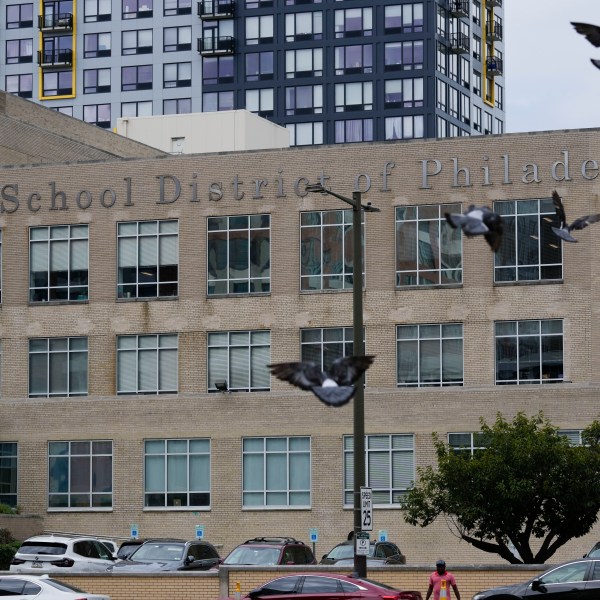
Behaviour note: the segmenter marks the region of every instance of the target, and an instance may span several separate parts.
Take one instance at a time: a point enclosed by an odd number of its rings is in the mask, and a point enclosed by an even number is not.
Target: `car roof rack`
[[[279,543],[283,544],[288,543],[297,543],[301,544],[304,543],[292,537],[283,536],[279,537],[257,537],[247,540],[243,543]]]

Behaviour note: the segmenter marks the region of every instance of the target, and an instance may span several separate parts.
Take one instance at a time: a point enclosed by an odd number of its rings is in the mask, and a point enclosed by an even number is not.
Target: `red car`
[[[351,600],[355,599],[368,600],[423,600],[420,591],[401,591],[385,584],[367,579],[332,573],[316,572],[310,572],[278,577],[249,592],[245,599],[256,600],[267,597],[271,600]]]

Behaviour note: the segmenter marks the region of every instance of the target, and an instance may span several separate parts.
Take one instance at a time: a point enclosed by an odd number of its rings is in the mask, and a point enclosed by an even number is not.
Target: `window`
[[[496,352],[496,384],[532,384],[561,382],[564,378],[563,369],[563,322],[559,319],[549,320],[509,321],[497,322],[495,328]]]
[[[481,133],[482,129],[482,108],[474,105],[473,108],[473,129],[477,132]]]
[[[398,387],[410,386],[414,387],[435,386],[454,386],[463,384],[463,324],[449,323],[451,324],[397,325],[397,383]]]
[[[468,125],[470,124],[471,120],[471,105],[470,96],[460,93],[460,117],[461,121]]]
[[[422,107],[424,95],[423,84],[423,78],[404,78],[406,79],[386,80],[385,83],[384,108],[409,108]]]
[[[73,95],[73,90],[72,86],[73,78],[73,72],[70,70],[66,71],[45,71],[42,73],[43,81],[43,97]]]
[[[207,223],[208,291],[208,295],[220,294],[263,293],[270,291],[270,215],[266,214],[242,215],[226,217],[209,217]]]
[[[84,57],[88,58],[107,57],[111,56],[111,33],[96,33],[92,34],[84,34]]]
[[[285,54],[286,60],[286,78],[319,77],[323,76],[323,52],[322,48],[316,48],[312,49],[287,50]]]
[[[122,45],[121,54],[126,55],[147,54],[152,53],[153,47],[153,33],[151,29],[142,30],[122,31]]]
[[[494,87],[495,91],[494,98],[495,106],[502,111],[503,107],[504,88],[497,83],[494,83]]]
[[[459,91],[452,86],[448,86],[448,114],[454,118],[458,118],[459,114]]]
[[[458,284],[462,282],[462,254],[461,231],[453,228],[447,223],[444,214],[445,212],[456,213],[462,212],[459,204],[404,206],[396,208],[396,287]]]
[[[436,58],[436,68],[439,72],[443,74],[447,74],[447,67],[449,51],[447,47],[438,41],[437,45]]]
[[[443,111],[447,113],[448,83],[441,79],[437,79],[436,84],[436,107]]]
[[[153,0],[122,0],[122,18],[126,19],[149,18],[153,16]]]
[[[473,24],[474,23],[478,25],[481,25],[481,4],[479,0],[473,0],[472,17]]]
[[[174,296],[178,295],[178,220],[173,220],[156,221],[124,222],[118,224],[118,279],[117,294],[118,298],[150,298]]]
[[[286,105],[286,115],[302,115],[323,113],[323,85],[307,85],[303,86],[288,87],[285,89]]]
[[[309,508],[311,501],[311,437],[269,437],[243,438],[242,443],[242,473],[243,481],[242,504],[244,508],[262,507],[267,508]]]
[[[372,44],[359,45],[339,46],[334,48],[335,54],[335,75],[349,74],[368,73],[373,73],[373,48]]]
[[[571,430],[559,429],[557,433],[562,436],[567,438],[571,446],[579,446],[583,445],[582,434],[582,430]]]
[[[285,0],[285,4],[288,5],[313,4],[322,3],[322,0]]]
[[[67,225],[63,226],[39,227],[30,228],[30,302],[41,302],[51,300],[67,300],[72,301],[88,299],[88,225]]]
[[[400,509],[402,501],[415,479],[414,438],[413,434],[379,434],[365,436],[365,484],[373,489],[373,504],[379,507],[397,505]],[[343,441],[344,457],[344,505],[348,507],[353,505],[354,466],[354,440],[352,436],[344,436]]]
[[[104,128],[110,128],[111,124],[111,105],[107,103],[106,104],[86,105],[83,108],[83,120],[88,123]]]
[[[203,112],[209,112],[233,110],[234,108],[234,91],[225,91],[223,92],[217,92],[203,93],[202,98],[203,98],[203,102],[202,106]]]
[[[163,114],[167,115],[170,114],[187,114],[192,112],[191,98],[181,98],[179,99],[171,99],[163,101]]]
[[[474,58],[477,60],[481,61],[481,39],[478,35],[473,35],[473,41],[472,39],[473,48],[472,53]]]
[[[117,394],[149,394],[178,393],[178,334],[151,334],[149,335],[137,335],[117,336]]]
[[[18,446],[16,442],[0,442],[0,502],[8,505],[12,507],[16,507],[18,502],[17,490],[18,474]]]
[[[493,121],[493,116],[492,114],[487,112],[488,111],[484,111],[484,135],[489,135],[493,133],[492,125]]]
[[[7,92],[17,95],[23,98],[32,98],[33,75],[29,74],[23,74],[19,75],[7,75],[5,78],[5,88]]]
[[[257,52],[247,53],[245,65],[246,69],[245,78],[246,81],[253,81],[272,80],[274,77],[274,72],[273,51],[267,52]],[[233,57],[227,57],[231,59],[231,81],[233,81]]]
[[[144,442],[145,455],[144,460],[144,506],[154,508],[210,508],[210,456],[211,448],[209,439],[151,439]]]
[[[270,374],[267,366],[270,362],[270,331],[234,331],[232,332],[218,332],[208,333],[208,391],[217,391],[215,381],[226,381],[229,391],[270,391]]]
[[[134,66],[122,67],[121,72],[121,91],[128,91],[152,89],[153,74],[152,69],[152,65],[140,65],[138,66]]]
[[[460,84],[468,90],[470,88],[471,66],[469,60],[469,58],[464,56],[460,56]]]
[[[186,51],[191,50],[192,44],[192,30],[191,26],[181,26],[179,27],[172,27],[164,28],[163,33],[163,51],[167,52]]]
[[[30,37],[29,39],[19,39],[6,41],[6,64],[32,63],[33,58],[33,51],[32,47],[33,41]]]
[[[222,83],[230,83],[234,82],[234,60],[233,56],[221,56],[219,57],[215,57],[203,58],[202,63],[202,81],[204,85]],[[271,54],[271,58],[273,53],[263,53],[266,54]]]
[[[486,435],[481,432],[468,432],[466,433],[448,433],[448,444],[453,453],[463,456],[468,457],[474,456],[479,451],[483,450],[488,446],[487,442]]]
[[[494,210],[503,218],[503,242],[495,257],[494,273],[496,282],[562,280],[562,252],[561,241],[553,232],[551,227],[558,227],[558,219],[551,198],[518,201],[495,201]]]
[[[305,291],[316,290],[328,290],[351,289],[353,285],[353,247],[352,210],[334,210],[330,211],[301,212],[300,252],[301,256],[301,290]],[[362,220],[363,249],[364,247],[364,214]]]
[[[397,117],[385,117],[385,139],[390,140],[405,139],[424,138],[424,117],[421,115]]]
[[[273,27],[273,15],[263,15],[265,16],[250,17],[246,17],[245,21],[246,33],[246,45],[273,43],[274,38]]]
[[[126,102],[121,104],[121,116],[125,117],[152,116],[153,112],[152,107],[152,101],[140,101],[138,102]]]
[[[247,110],[255,113],[264,118],[273,116],[274,112],[274,94],[272,88],[263,88],[265,89],[246,90],[246,108]]]
[[[372,16],[372,8],[356,8],[337,10],[335,12],[335,37],[339,38],[369,36],[373,35]]]
[[[48,509],[107,509],[112,508],[112,500],[113,456],[112,441],[101,440],[91,441],[52,441],[48,443]]]
[[[111,21],[111,0],[85,0],[84,5],[84,22]]]
[[[290,13],[286,15],[285,28],[285,38],[287,42],[294,41],[298,41],[321,40],[323,36],[323,15],[322,11],[316,11],[314,12],[308,12]]]
[[[191,87],[192,67],[190,62],[183,62],[181,63],[172,63],[163,65],[163,88],[170,88]]]
[[[100,69],[90,69],[84,70],[83,76],[84,82],[84,94],[97,93],[103,93],[110,92],[111,88],[111,72],[110,68],[104,68]]]
[[[353,355],[353,327],[338,327],[336,328],[313,328],[301,330],[301,360],[304,362],[313,362],[322,370],[328,370],[331,366],[333,361],[341,357],[349,356]]]
[[[366,119],[352,119],[340,121],[335,121],[335,143],[347,143],[373,141],[373,119],[370,118]]]
[[[51,107],[48,107],[61,113],[72,117],[73,115],[73,106],[55,106]]]
[[[373,106],[373,89],[371,80],[370,81],[358,82],[335,84],[335,108],[336,112],[340,112],[364,110],[372,110]]]
[[[88,341],[86,337],[64,337],[60,338],[33,338],[29,340],[29,397],[84,396],[88,394]]]
[[[191,8],[192,0],[164,0],[164,16],[172,16],[186,14],[191,14]]]
[[[423,32],[423,3],[411,3],[407,4],[386,6],[385,11],[384,34],[408,33]]]
[[[33,27],[33,3],[28,3],[26,4],[12,4],[6,6],[6,29],[29,28]]]
[[[423,69],[424,60],[423,45],[423,41],[398,42],[385,43],[385,71],[416,70]]]
[[[323,122],[310,122],[308,123],[303,123],[287,124],[286,127],[290,133],[290,146],[315,145],[323,144]]]
[[[481,73],[477,72],[478,71],[473,71],[473,91],[477,96],[481,97],[482,91],[482,78]]]

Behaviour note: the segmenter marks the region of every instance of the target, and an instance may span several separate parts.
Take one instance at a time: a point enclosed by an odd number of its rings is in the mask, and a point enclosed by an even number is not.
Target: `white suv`
[[[106,571],[107,567],[112,566],[116,560],[110,550],[101,542],[97,539],[90,537],[62,535],[40,535],[29,538],[23,542],[11,562],[10,571],[14,573],[26,573],[30,574],[49,573],[71,573],[102,572]]]

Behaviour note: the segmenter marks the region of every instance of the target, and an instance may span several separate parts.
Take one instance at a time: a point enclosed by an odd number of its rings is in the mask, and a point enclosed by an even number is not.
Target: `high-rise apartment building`
[[[117,117],[247,109],[289,128],[293,145],[325,144],[498,133],[503,133],[504,107],[502,0],[381,0],[169,0],[9,0],[0,15],[0,64],[4,89],[102,127],[114,127]]]

